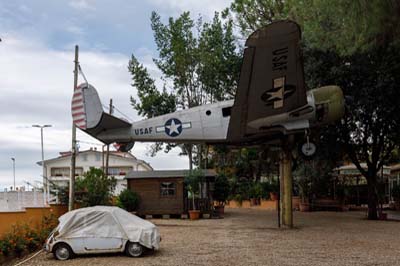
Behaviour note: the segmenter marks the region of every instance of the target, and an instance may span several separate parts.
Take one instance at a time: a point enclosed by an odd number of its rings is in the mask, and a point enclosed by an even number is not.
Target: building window
[[[68,167],[54,167],[56,168],[51,168],[51,176],[54,177],[69,177],[70,175],[70,168]],[[82,176],[83,174],[83,168],[79,167],[78,166],[75,170],[75,176]]]
[[[83,161],[87,161],[88,159],[88,158],[87,154],[82,154]]]
[[[96,153],[95,158],[96,156],[96,161],[100,161],[101,159],[101,154],[100,153]]]
[[[68,167],[57,167],[55,168],[51,168],[51,176],[56,177],[69,177],[70,175],[70,168]]]
[[[132,167],[125,167],[121,166],[123,167],[109,167],[108,170],[108,175],[115,176],[123,176],[127,174],[128,172],[132,170]]]
[[[83,176],[84,170],[83,172],[83,168],[79,167],[78,166],[75,170],[75,176]]]
[[[161,197],[163,197],[174,196],[176,192],[176,188],[175,183],[171,182],[162,182],[160,185],[160,193]]]

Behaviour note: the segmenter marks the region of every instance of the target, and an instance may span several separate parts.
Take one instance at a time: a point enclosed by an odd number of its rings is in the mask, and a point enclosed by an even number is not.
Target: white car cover
[[[97,206],[93,207],[83,208],[71,211],[59,217],[59,224],[56,230],[60,233],[55,238],[69,238],[96,237],[100,237],[105,238],[109,237],[126,239],[132,242],[137,242],[150,249],[159,249],[160,235],[158,229],[155,225],[132,214],[118,207],[102,206]]]

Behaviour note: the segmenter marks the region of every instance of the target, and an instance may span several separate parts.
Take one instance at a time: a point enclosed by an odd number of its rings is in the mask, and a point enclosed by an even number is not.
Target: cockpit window
[[[222,108],[222,113],[223,117],[229,117],[231,114],[231,108],[233,107],[224,107],[226,108]]]

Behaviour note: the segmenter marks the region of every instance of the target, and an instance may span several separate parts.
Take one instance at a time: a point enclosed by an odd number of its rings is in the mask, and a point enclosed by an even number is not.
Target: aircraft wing
[[[264,122],[266,117],[278,116],[282,114],[298,109],[307,104],[306,91],[304,81],[303,65],[300,46],[301,33],[299,25],[291,21],[277,21],[256,31],[250,35],[246,42],[246,47],[244,54],[239,83],[234,105],[232,109],[228,133],[228,140],[239,140],[244,137],[248,137],[256,134],[272,125],[269,125]]]

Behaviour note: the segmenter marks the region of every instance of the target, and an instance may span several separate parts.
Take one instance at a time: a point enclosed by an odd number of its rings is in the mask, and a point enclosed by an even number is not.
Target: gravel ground
[[[159,227],[162,237],[161,250],[140,258],[130,258],[120,254],[113,255],[79,256],[72,260],[61,262],[55,260],[51,254],[43,253],[23,265],[73,265],[77,266],[92,265],[199,265],[304,265],[310,266],[315,265],[341,265],[400,265],[400,222],[369,221],[364,219],[366,213],[358,212],[347,212],[343,213],[333,212],[295,213],[294,219],[296,228],[292,230],[286,229],[278,229],[276,225],[276,212],[259,210],[241,209],[226,209],[226,217],[222,219],[206,219],[195,221],[172,219],[165,220],[159,219],[151,220]]]

